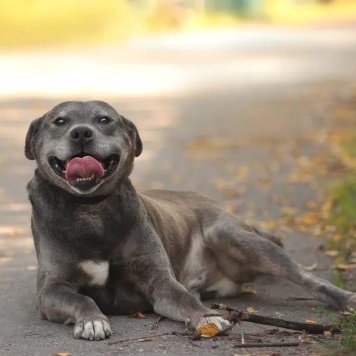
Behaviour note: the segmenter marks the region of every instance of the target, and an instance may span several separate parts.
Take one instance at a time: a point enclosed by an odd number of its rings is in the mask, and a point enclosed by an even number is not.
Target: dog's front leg
[[[38,306],[41,313],[41,316],[49,320],[67,324],[71,323],[75,323],[74,332],[75,338],[80,338],[90,340],[99,340],[107,338],[111,335],[111,329],[107,318],[100,310],[96,304],[92,299],[77,292],[74,287],[66,283],[52,283],[44,286],[40,291],[38,297]]]
[[[132,277],[137,288],[151,304],[155,312],[161,315],[174,320],[185,322],[188,327],[192,328],[196,328],[204,324],[213,323],[221,330],[229,326],[229,322],[221,318],[216,311],[213,311],[206,307],[197,299],[187,291],[185,287],[176,280],[169,259],[160,239],[154,231],[147,227],[135,233],[135,243],[130,244],[138,246],[135,250],[131,250],[130,259],[130,269],[132,273]]]

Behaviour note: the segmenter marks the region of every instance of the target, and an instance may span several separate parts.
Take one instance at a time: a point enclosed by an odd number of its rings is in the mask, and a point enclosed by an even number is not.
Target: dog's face
[[[128,176],[132,172],[134,157],[140,155],[142,151],[142,143],[135,125],[130,121],[118,114],[116,110],[106,103],[98,101],[80,102],[74,101],[59,104],[42,117],[33,121],[30,126],[26,137],[25,152],[26,157],[31,160],[35,159],[40,173],[49,181],[75,195],[92,196],[107,194],[114,189],[120,179]]]

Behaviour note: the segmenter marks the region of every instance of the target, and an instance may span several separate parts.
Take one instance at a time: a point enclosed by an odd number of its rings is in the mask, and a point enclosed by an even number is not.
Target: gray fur
[[[156,190],[137,193],[129,179],[134,160],[142,152],[142,143],[135,125],[120,115],[110,106],[102,101],[66,102],[58,105],[42,117],[32,122],[26,138],[25,152],[27,159],[36,159],[37,167],[34,178],[28,183],[28,190],[33,209],[32,228],[39,265],[38,278],[38,306],[42,317],[57,322],[75,324],[74,337],[98,341],[110,336],[111,330],[105,314],[125,314],[152,310],[171,319],[184,322],[194,328],[207,322],[212,322],[224,329],[229,324],[200,302],[199,297],[214,296],[233,296],[238,293],[239,285],[263,273],[284,277],[305,287],[319,300],[335,308],[356,310],[356,294],[345,291],[299,268],[282,250],[277,238],[241,223],[234,215],[225,212],[214,200],[196,193]],[[53,156],[63,161],[82,153],[102,160],[115,153],[120,157],[114,172],[89,189],[82,189],[69,184],[67,180],[56,173],[49,162]],[[94,136],[87,141],[75,142],[69,136],[74,127],[90,127]],[[110,117],[110,123],[100,124],[100,117]],[[57,125],[57,118],[65,118],[65,125]]]

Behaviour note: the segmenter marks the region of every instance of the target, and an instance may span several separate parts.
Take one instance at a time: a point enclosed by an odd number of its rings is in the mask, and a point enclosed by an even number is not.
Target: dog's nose
[[[88,142],[92,139],[93,135],[93,132],[91,128],[87,126],[77,126],[71,130],[70,135],[71,139],[76,142],[80,142],[84,144]]]

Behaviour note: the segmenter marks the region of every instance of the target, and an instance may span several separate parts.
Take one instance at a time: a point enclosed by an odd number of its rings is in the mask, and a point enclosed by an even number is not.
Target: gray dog
[[[105,314],[128,314],[140,311],[153,311],[171,319],[184,322],[193,329],[207,323],[213,323],[221,330],[230,324],[201,303],[199,298],[237,296],[240,285],[263,273],[283,277],[303,286],[319,300],[335,308],[356,310],[356,294],[345,291],[299,268],[283,251],[277,238],[241,223],[234,215],[228,213],[213,200],[193,192],[178,192],[163,190],[153,190],[138,194],[129,179],[135,158],[142,153],[142,142],[134,124],[119,114],[109,104],[99,101],[61,103],[42,117],[32,122],[27,134],[25,148],[26,157],[37,162],[36,174],[27,186],[33,210],[32,229],[39,266],[37,283],[38,291],[38,305],[42,318],[61,323],[74,323],[74,337],[98,341],[110,336],[111,330]]]

